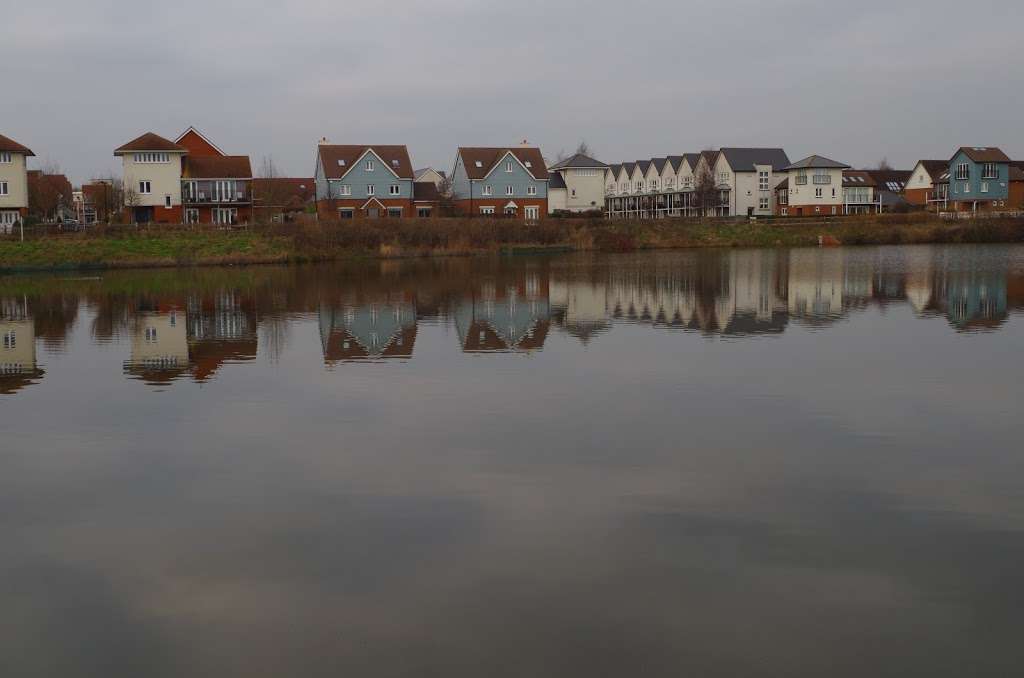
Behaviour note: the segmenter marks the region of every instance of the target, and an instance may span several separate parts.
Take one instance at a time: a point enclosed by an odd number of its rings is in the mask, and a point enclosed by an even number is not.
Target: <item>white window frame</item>
[[[495,215],[495,207],[491,206],[480,207],[481,214],[486,215]]]
[[[367,159],[365,163],[365,171],[370,172],[375,172],[375,164],[373,159]]]
[[[199,224],[199,208],[186,208],[185,213],[185,224]]]
[[[351,196],[352,192],[351,189],[351,185],[347,184],[341,184],[339,187],[339,195],[344,196]]]
[[[9,195],[9,186],[7,181],[0,181],[0,196],[5,196]]]
[[[991,180],[998,179],[998,169],[997,164],[993,162],[983,164],[982,178]]]
[[[759,190],[764,191],[768,191],[769,187],[770,175],[768,171],[764,170],[759,170]]]
[[[531,185],[527,187],[527,195],[533,196],[537,195],[537,188],[535,185]],[[574,195],[575,193],[575,188],[574,190]]]
[[[139,195],[152,195],[152,185],[150,180],[139,180],[138,184],[139,186]]]
[[[489,185],[485,185],[484,187],[483,185],[482,195],[486,196],[490,196],[493,194],[493,190],[491,186]]]
[[[393,184],[389,186],[389,195],[393,196],[397,196],[401,194],[401,186],[398,184]]]
[[[540,210],[539,206],[524,206],[524,218],[528,220],[535,220],[539,219],[540,214]]]
[[[515,188],[513,185],[509,185],[507,186],[506,187],[506,196],[514,196],[515,192]]]
[[[375,184],[367,184],[366,188],[367,192],[366,195],[369,196],[374,196],[375,194]]]
[[[13,154],[9,151],[0,151],[0,164],[11,164],[13,161]]]
[[[970,179],[969,163],[961,163],[957,165],[955,172],[955,179],[963,181]]]
[[[505,172],[508,173],[512,173],[514,170],[514,162],[510,160],[506,162]]]

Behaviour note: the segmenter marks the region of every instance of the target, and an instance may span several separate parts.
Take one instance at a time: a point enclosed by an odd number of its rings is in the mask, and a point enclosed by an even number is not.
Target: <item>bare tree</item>
[[[125,185],[122,192],[123,200],[123,206],[129,211],[131,221],[135,224],[135,207],[139,206],[141,199],[140,194],[131,186]]]
[[[720,194],[712,171],[708,164],[703,164],[694,178],[694,187],[692,198],[694,207],[699,208],[702,216],[714,214],[721,201]]]
[[[439,211],[441,216],[448,217],[459,216],[457,207],[455,201],[455,194],[454,185],[451,177],[447,175],[443,175],[437,187],[439,198]]]
[[[590,157],[594,157],[594,153],[593,149],[589,145],[585,139],[580,141],[575,152],[576,154]]]
[[[891,171],[894,169],[888,161],[887,157],[883,157],[878,163],[877,170],[882,171]]]
[[[260,213],[257,219],[269,220],[281,213],[291,197],[292,192],[286,181],[281,181],[281,175],[272,156],[263,156],[252,189],[254,206]]]

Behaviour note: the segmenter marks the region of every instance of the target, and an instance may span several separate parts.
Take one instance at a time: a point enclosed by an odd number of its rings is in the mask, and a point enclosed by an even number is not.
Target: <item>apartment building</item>
[[[819,155],[812,155],[782,169],[787,173],[787,178],[776,187],[777,202],[776,213],[783,216],[839,215],[843,213],[843,173],[849,166]]]
[[[720,149],[712,168],[717,188],[721,191],[728,210],[724,216],[772,216],[775,212],[775,187],[784,168],[790,165],[790,160],[782,148],[737,148],[725,147]]]

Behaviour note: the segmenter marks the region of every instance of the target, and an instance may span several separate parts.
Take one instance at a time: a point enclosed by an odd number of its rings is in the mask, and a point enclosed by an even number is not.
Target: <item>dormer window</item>
[[[399,160],[395,159],[394,158],[391,162],[391,163],[394,168],[398,168],[399,166]]]
[[[482,162],[480,161],[475,161],[475,167],[478,168],[482,168],[483,166]]]
[[[514,169],[513,162],[511,161],[507,161],[505,169],[506,173],[512,173]]]
[[[337,162],[338,166],[343,167],[347,166],[346,165],[346,160],[342,159],[339,159]]]
[[[527,161],[524,163],[526,168],[532,168],[532,163],[529,161]]]
[[[375,165],[373,160],[372,159],[368,159],[365,164],[365,169],[367,172],[371,172],[375,171]]]

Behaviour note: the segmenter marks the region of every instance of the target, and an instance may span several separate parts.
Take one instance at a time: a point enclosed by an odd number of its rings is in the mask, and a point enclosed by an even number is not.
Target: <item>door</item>
[[[367,208],[366,213],[367,213],[367,217],[371,219],[375,219],[379,217],[379,208]]]

